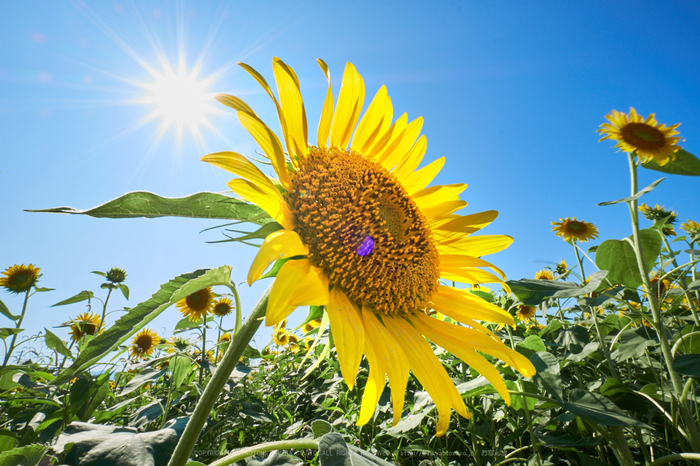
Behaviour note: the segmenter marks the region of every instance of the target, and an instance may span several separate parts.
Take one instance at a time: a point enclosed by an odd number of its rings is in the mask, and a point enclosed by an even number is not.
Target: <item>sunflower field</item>
[[[631,229],[627,238],[600,238],[598,226],[574,217],[552,222],[552,241],[566,241],[572,254],[528,279],[510,280],[486,257],[510,246],[511,236],[477,234],[497,217],[497,211],[460,214],[466,203],[459,197],[467,184],[430,185],[447,161],[444,157],[420,167],[427,148],[422,119],[395,118],[392,102],[383,85],[366,104],[364,80],[351,63],[345,68],[339,95],[334,99],[328,65],[317,61],[329,83],[313,144],[297,74],[277,57],[272,61],[277,93],[257,70],[241,65],[274,101],[283,135],[277,135],[241,98],[218,94],[217,101],[232,109],[259,149],[255,156],[221,151],[201,159],[232,174],[231,196],[207,191],[184,198],[164,198],[148,192],[132,192],[87,211],[63,207],[38,211],[113,218],[150,217],[216,218],[250,227],[241,233],[223,230],[232,246],[260,248],[248,271],[247,284],[264,279],[270,286],[257,303],[242,303],[229,265],[179,274],[113,322],[106,320],[114,292],[129,298],[128,272],[119,268],[93,272],[105,279],[99,290],[83,291],[54,305],[68,312],[64,338],[49,330],[27,337],[21,325],[32,317],[32,296],[45,291],[37,265],[6,265],[0,287],[23,298],[22,308],[11,309],[0,301],[4,354],[0,377],[0,465],[168,465],[172,466],[231,465],[526,465],[689,464],[700,459],[700,279],[698,275],[700,224],[662,206],[640,203],[664,178],[640,189],[637,185],[638,170],[652,170],[674,176],[700,176],[700,160],[682,149],[678,126],[661,124],[654,117],[612,110],[599,130],[602,140],[612,139],[629,160],[630,196],[599,205],[627,204]],[[148,324],[167,310],[180,316],[172,335],[159,335]],[[265,324],[269,341],[261,346],[250,342]]]

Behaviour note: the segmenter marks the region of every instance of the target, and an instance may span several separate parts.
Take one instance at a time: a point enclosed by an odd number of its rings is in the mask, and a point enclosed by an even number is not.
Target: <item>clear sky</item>
[[[301,83],[311,134],[315,134],[327,81],[315,61],[317,57],[329,63],[336,97],[345,63],[350,60],[366,80],[366,106],[380,85],[386,84],[397,115],[423,116],[428,145],[426,163],[444,155],[448,160],[436,184],[469,183],[462,198],[470,203],[462,214],[497,209],[501,216],[483,233],[512,235],[516,241],[508,250],[488,257],[512,279],[531,278],[535,272],[564,258],[573,263],[572,249],[552,233],[550,222],[574,216],[599,226],[601,241],[630,235],[626,205],[599,207],[595,204],[629,195],[627,157],[611,148],[611,141],[597,142],[597,129],[610,109],[656,113],[660,123],[679,123],[685,150],[700,155],[700,3],[694,1],[544,2],[411,1],[379,2],[278,1],[228,2],[102,1],[98,2],[27,0],[4,3],[0,23],[0,269],[27,262],[42,267],[41,285],[58,290],[33,297],[25,328],[32,334],[57,325],[85,310],[83,303],[63,308],[48,307],[87,288],[98,292],[102,279],[89,271],[125,267],[132,299],[113,298],[111,310],[147,300],[161,285],[177,275],[200,268],[232,265],[236,281],[243,282],[255,250],[240,244],[206,244],[222,238],[220,231],[199,231],[225,222],[185,219],[115,220],[22,211],[61,206],[87,209],[131,191],[144,190],[173,198],[203,191],[225,191],[229,175],[198,160],[204,154],[228,149],[252,156],[257,147],[230,110],[215,103],[205,123],[180,131],[157,114],[153,87],[168,68],[178,70],[178,63],[211,93],[230,93],[243,98],[273,128],[278,127],[272,103],[252,78],[235,64],[248,63],[273,82],[271,62],[276,55],[295,69]],[[699,179],[671,175],[641,202],[662,204],[679,212],[681,220],[700,220]],[[167,336],[180,317],[173,307],[152,325]],[[240,286],[246,314],[266,285]],[[3,292],[0,298],[15,312],[19,312],[21,298]],[[664,175],[642,170],[640,188]]]

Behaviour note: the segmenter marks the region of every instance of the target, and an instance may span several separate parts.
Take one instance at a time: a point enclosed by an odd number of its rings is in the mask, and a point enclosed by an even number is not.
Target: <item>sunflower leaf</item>
[[[74,363],[59,374],[53,383],[59,385],[65,382],[93,365],[162,313],[165,309],[180,300],[197,291],[210,286],[225,285],[230,283],[231,266],[223,266],[215,269],[202,269],[176,277],[165,284],[148,300],[131,309],[114,323],[111,327],[89,341]]]
[[[1,301],[0,302],[0,313],[12,320],[17,320],[21,317],[18,315],[16,316],[11,313],[5,304]]]
[[[690,176],[700,176],[700,159],[686,151],[681,149],[676,152],[676,160],[667,162],[663,167],[654,160],[641,164],[642,167],[649,169],[666,173]]]
[[[46,332],[44,337],[47,347],[56,351],[60,354],[70,359],[74,359],[74,357],[70,350],[66,347],[65,343],[57,336],[52,332],[45,328],[45,332]]]
[[[607,240],[600,244],[596,252],[595,261],[600,270],[608,270],[607,281],[612,284],[622,284],[628,287],[635,289],[642,284],[642,280],[633,244],[632,237],[621,240]],[[650,228],[639,231],[641,251],[645,263],[647,275],[651,270],[661,250],[662,241],[658,231]]]
[[[613,201],[602,202],[597,204],[599,206],[605,206],[620,203],[626,202],[630,202],[639,198],[643,195],[651,191],[661,182],[665,179],[665,177],[659,179],[652,183],[648,186],[639,191],[633,196],[620,199]]]
[[[562,403],[562,407],[575,415],[598,424],[610,426],[627,426],[650,427],[644,423],[628,416],[610,400],[602,395],[584,390],[575,388],[569,392],[569,401]]]
[[[39,464],[43,458],[49,447],[41,444],[33,444],[25,446],[11,449],[0,453],[0,466],[11,465],[34,466]]]
[[[268,223],[271,219],[263,210],[252,204],[223,195],[215,193],[203,192],[180,198],[165,198],[149,192],[139,191],[129,193],[96,207],[86,210],[80,210],[70,207],[62,207],[25,211],[34,212],[76,214],[83,214],[98,218],[131,218],[144,217],[148,218],[167,217],[180,217],[218,219],[230,219],[246,221],[261,224]]]
[[[79,302],[93,298],[94,294],[90,291],[84,290],[72,297],[55,304],[50,307],[60,306]]]

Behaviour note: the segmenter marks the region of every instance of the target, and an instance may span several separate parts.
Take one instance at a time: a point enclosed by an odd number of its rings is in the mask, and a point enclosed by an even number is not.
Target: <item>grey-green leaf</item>
[[[138,191],[126,194],[106,203],[88,210],[81,210],[70,207],[61,207],[27,211],[34,212],[77,214],[83,214],[98,218],[131,218],[144,217],[148,218],[167,217],[178,217],[239,220],[262,224],[269,222],[271,218],[264,211],[255,205],[220,194],[206,192],[198,193],[182,198],[165,198],[149,192]]]
[[[602,395],[590,392],[580,389],[572,389],[569,393],[569,402],[562,403],[563,407],[575,415],[598,424],[610,426],[628,426],[649,427],[644,423],[626,415],[611,401]]]
[[[700,176],[700,160],[692,154],[682,149],[681,149],[676,152],[676,157],[675,161],[668,161],[665,165],[661,166],[654,160],[641,164],[642,167],[661,172],[689,176]]]
[[[319,438],[328,433],[332,432],[333,429],[331,424],[324,420],[319,419],[311,422],[311,426],[314,438]]]
[[[33,444],[5,451],[0,454],[0,466],[36,466],[43,458],[49,447],[41,444]]]
[[[66,347],[65,343],[57,336],[49,330],[45,328],[45,334],[44,339],[47,347],[56,351],[60,354],[70,359],[74,359],[74,357],[70,350]]]
[[[337,433],[330,433],[323,436],[319,441],[319,461],[321,466],[370,466],[374,465],[381,466],[393,466],[392,464],[356,447],[347,444],[341,435]]]
[[[672,366],[675,371],[683,375],[692,377],[696,379],[700,379],[700,354],[686,354],[680,356],[675,359]]]
[[[648,186],[637,192],[635,195],[613,201],[603,202],[597,204],[598,206],[602,206],[611,205],[624,202],[630,202],[637,199],[643,195],[651,191],[661,182],[665,179],[665,177],[657,180]]]
[[[0,302],[0,313],[12,320],[17,320],[21,317],[20,316],[16,316],[11,313],[5,304],[1,301]]]
[[[89,341],[76,360],[73,365],[62,371],[54,381],[54,384],[59,385],[73,377],[78,373],[90,367],[129,338],[164,311],[168,307],[191,294],[209,286],[226,285],[230,282],[231,267],[223,266],[216,269],[202,269],[189,273],[181,275],[161,286],[160,290],[148,300],[131,309],[109,328]]]

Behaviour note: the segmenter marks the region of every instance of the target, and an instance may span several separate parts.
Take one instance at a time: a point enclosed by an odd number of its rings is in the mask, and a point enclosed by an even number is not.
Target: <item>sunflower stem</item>
[[[585,273],[583,267],[582,261],[575,241],[574,241],[570,244],[572,244],[574,248],[577,261],[581,275],[581,279],[582,285],[584,285],[585,287],[586,282]]]
[[[102,327],[104,323],[106,315],[107,305],[113,290],[114,289],[110,287],[108,293],[108,294],[103,304],[103,309],[100,321],[95,332],[96,335]]]
[[[287,440],[272,442],[268,442],[249,447],[243,448],[210,464],[210,466],[226,466],[231,465],[250,456],[256,455],[262,452],[282,450],[293,449],[310,449],[319,450],[318,440],[312,439],[300,439],[298,440]]]
[[[683,384],[680,376],[673,368],[674,359],[657,299],[646,271],[647,270],[644,258],[642,254],[637,211],[637,202],[635,198],[628,202],[632,223],[634,247],[640,274],[643,284],[647,291],[649,306],[651,310],[653,320],[652,324],[658,335],[663,359],[670,377],[675,397],[679,404],[680,412],[690,432],[692,448],[695,452],[700,452],[700,437],[695,420],[690,414],[686,400],[682,399]],[[631,192],[632,197],[637,194],[637,178],[635,158],[634,153],[628,153],[628,159],[630,168]]]
[[[202,342],[200,359],[199,383],[200,387],[202,386],[204,366],[206,359],[206,336],[207,322],[207,318],[206,313],[203,317],[202,338]]]
[[[261,324],[266,311],[271,286],[266,291],[250,314],[245,324],[232,340],[228,349],[224,354],[223,359],[204,390],[201,398],[197,404],[193,413],[169,461],[168,466],[185,466],[212,409],[222,390],[241,356]]]
[[[15,325],[15,329],[19,329],[23,321],[26,312],[28,301],[29,296],[31,291],[31,286],[26,292],[22,310],[19,318]],[[18,333],[15,333],[12,338],[9,348],[6,352],[2,367],[6,366],[10,359],[11,355],[15,348],[15,344],[17,339]]]

